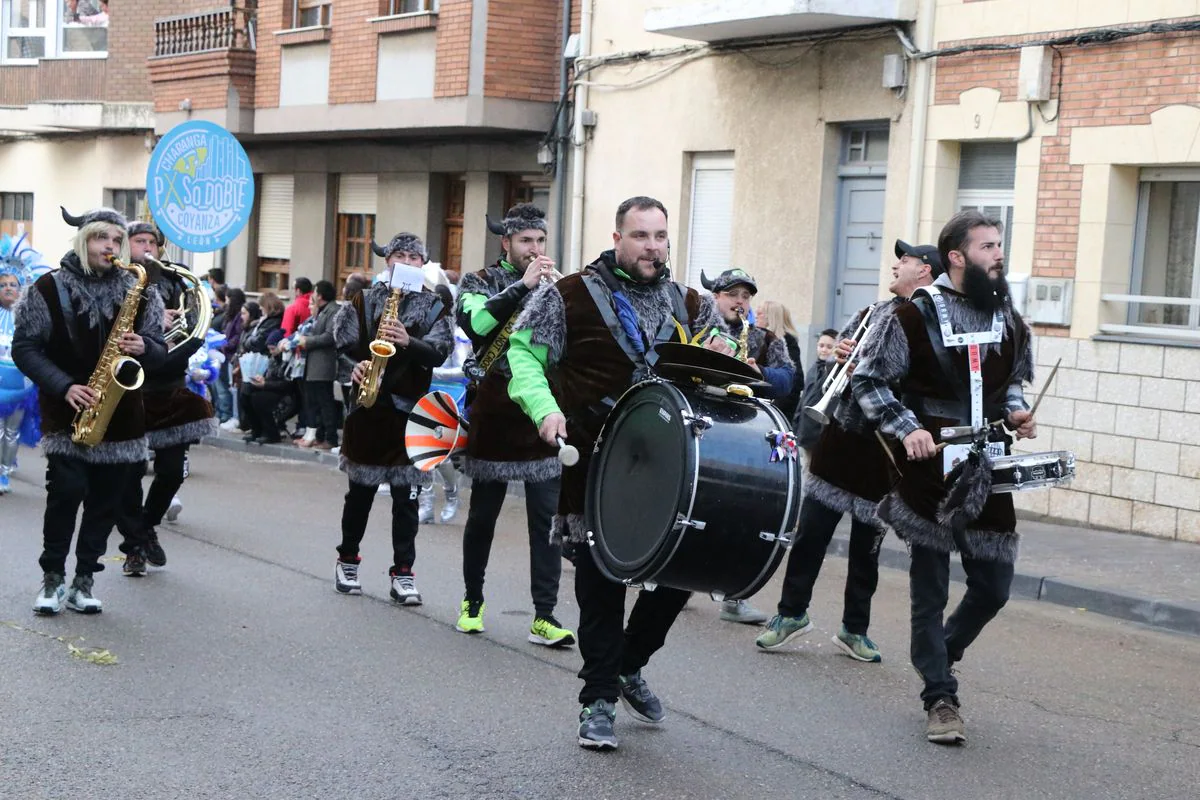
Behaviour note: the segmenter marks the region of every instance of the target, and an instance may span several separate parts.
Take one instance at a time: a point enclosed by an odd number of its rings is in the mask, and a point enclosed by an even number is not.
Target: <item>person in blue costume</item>
[[[19,445],[34,446],[40,440],[40,419],[36,387],[31,380],[20,372],[12,358],[11,349],[15,328],[13,309],[20,297],[23,288],[35,280],[35,273],[42,260],[41,254],[29,247],[24,234],[16,238],[6,234],[0,240],[0,495],[11,492],[10,477],[16,468]]]

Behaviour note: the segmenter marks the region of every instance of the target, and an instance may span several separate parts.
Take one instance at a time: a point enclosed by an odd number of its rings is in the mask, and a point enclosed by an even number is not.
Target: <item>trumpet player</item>
[[[711,291],[725,331],[733,340],[746,343],[735,348],[720,337],[714,337],[709,344],[710,348],[739,358],[759,372],[770,385],[770,390],[756,390],[756,394],[769,398],[787,398],[795,378],[795,366],[788,354],[785,342],[766,329],[753,326],[748,319],[752,302],[758,288],[753,277],[743,270],[734,268],[723,271],[716,279],[710,280],[702,272],[701,281],[704,288]],[[722,600],[721,620],[759,626],[768,619],[768,615],[752,606],[747,600]]]
[[[444,362],[454,343],[448,308],[438,294],[423,288],[410,289],[392,288],[394,273],[404,267],[420,267],[429,260],[423,241],[413,233],[399,233],[383,248],[372,241],[373,252],[385,259],[387,267],[381,279],[352,300],[354,313],[339,314],[333,325],[335,341],[351,341],[350,354],[356,361],[351,384],[361,387],[371,371],[375,373],[377,399],[369,405],[358,404],[345,418],[339,467],[347,475],[349,486],[345,497],[335,571],[335,589],[342,594],[361,594],[359,548],[379,485],[391,486],[393,562],[389,571],[391,598],[400,605],[421,605],[413,571],[418,520],[418,487],[432,485],[431,476],[412,464],[405,447],[405,428],[411,409],[429,389],[433,370]],[[370,370],[376,339],[392,344],[394,351],[377,370]]]
[[[799,538],[789,554],[781,597],[775,615],[755,644],[766,651],[778,648],[793,637],[803,635],[814,629],[807,608],[828,546],[844,514],[852,515],[841,630],[832,638],[836,646],[853,660],[875,663],[882,661],[880,650],[868,636],[871,602],[878,583],[878,548],[887,526],[876,516],[876,505],[888,493],[893,481],[888,459],[875,434],[875,425],[866,418],[850,393],[847,377],[853,373],[855,350],[882,327],[885,320],[921,286],[929,285],[943,271],[936,247],[930,245],[912,246],[897,239],[890,288],[893,297],[860,310],[837,336],[838,343],[834,352],[837,366],[827,380],[825,417],[829,419],[812,451],[799,520]],[[812,408],[801,412],[814,417]]]
[[[464,633],[483,633],[484,581],[496,524],[510,481],[524,482],[530,554],[530,588],[535,612],[528,637],[530,642],[550,647],[574,645],[575,635],[554,617],[561,574],[561,543],[551,540],[552,519],[558,504],[561,469],[555,445],[542,440],[536,427],[507,393],[511,376],[506,356],[509,336],[528,299],[540,285],[560,277],[545,254],[547,234],[545,212],[531,204],[520,204],[509,209],[501,223],[488,220],[490,232],[500,235],[503,255],[495,264],[462,276],[457,309],[458,324],[472,340],[477,356],[464,370],[472,381],[467,392],[472,427],[462,470],[473,479],[470,505],[463,541],[463,576],[466,590],[455,629]]]
[[[163,306],[155,291],[138,298],[138,281],[120,262],[127,258],[126,219],[114,209],[98,208],[77,216],[63,210],[64,221],[78,229],[72,250],[62,257],[60,268],[34,281],[17,307],[12,355],[17,367],[37,384],[44,436],[42,446],[47,462],[47,498],[43,526],[43,551],[39,560],[44,580],[33,607],[36,614],[56,614],[65,606],[87,615],[102,611],[101,601],[93,594],[94,573],[104,570],[100,560],[119,511],[120,501],[134,471],[147,459],[147,444],[141,392],[135,388],[123,393],[109,381],[100,392],[90,382],[104,355],[112,355],[110,344],[120,355],[136,359],[144,370],[155,370],[164,360]],[[86,447],[71,441],[76,413],[106,402],[119,399],[99,443]],[[76,541],[76,572],[69,587],[65,583],[66,564],[80,506],[84,507]],[[126,306],[137,303],[131,327],[113,331]]]
[[[126,554],[123,570],[125,576],[143,576],[147,563],[159,567],[166,566],[166,556],[156,530],[184,481],[184,464],[189,447],[215,431],[211,403],[186,388],[189,358],[202,346],[209,316],[202,306],[208,302],[198,285],[189,286],[177,271],[167,268],[160,257],[166,239],[153,222],[137,220],[127,228],[131,262],[141,264],[149,276],[149,285],[164,303],[164,330],[176,332],[162,365],[147,372],[141,391],[145,413],[146,437],[154,459],[154,478],[143,499],[142,480],[145,473],[145,461],[136,466],[126,489],[117,526],[124,537],[119,549]],[[194,324],[193,335],[188,335],[187,300],[190,293],[194,295],[192,305],[194,313],[201,316]]]

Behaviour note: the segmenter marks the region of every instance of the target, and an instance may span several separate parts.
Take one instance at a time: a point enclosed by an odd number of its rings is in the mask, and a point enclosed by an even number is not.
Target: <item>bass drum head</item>
[[[685,488],[690,488],[695,469],[690,444],[690,433],[679,422],[679,412],[684,406],[678,390],[666,383],[648,382],[632,388],[618,403],[607,420],[589,470],[587,498],[587,518],[600,558],[617,579],[636,579],[645,574],[645,569],[669,544]]]

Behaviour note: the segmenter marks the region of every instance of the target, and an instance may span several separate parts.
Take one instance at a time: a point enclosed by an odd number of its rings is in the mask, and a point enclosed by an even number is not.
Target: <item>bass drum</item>
[[[603,573],[615,581],[649,587],[657,585],[708,593],[718,599],[741,599],[754,594],[769,580],[786,553],[797,521],[801,492],[799,462],[790,455],[771,461],[776,435],[791,431],[785,417],[768,401],[725,394],[724,390],[680,387],[657,379],[634,385],[620,399],[607,418],[591,458],[586,499],[586,521],[591,554]]]

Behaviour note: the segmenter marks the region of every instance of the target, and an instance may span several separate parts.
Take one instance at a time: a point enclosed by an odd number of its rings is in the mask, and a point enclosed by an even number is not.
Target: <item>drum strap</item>
[[[621,324],[614,309],[595,278],[589,275],[584,277],[583,281],[604,322],[614,339],[628,358],[638,367],[654,365],[659,356],[653,349],[655,345],[669,341],[676,335],[676,317],[682,307],[684,321],[687,317],[686,308],[682,295],[685,290],[678,284],[674,284],[675,291],[671,292],[673,312],[662,324],[647,352],[641,352],[629,338]]]

